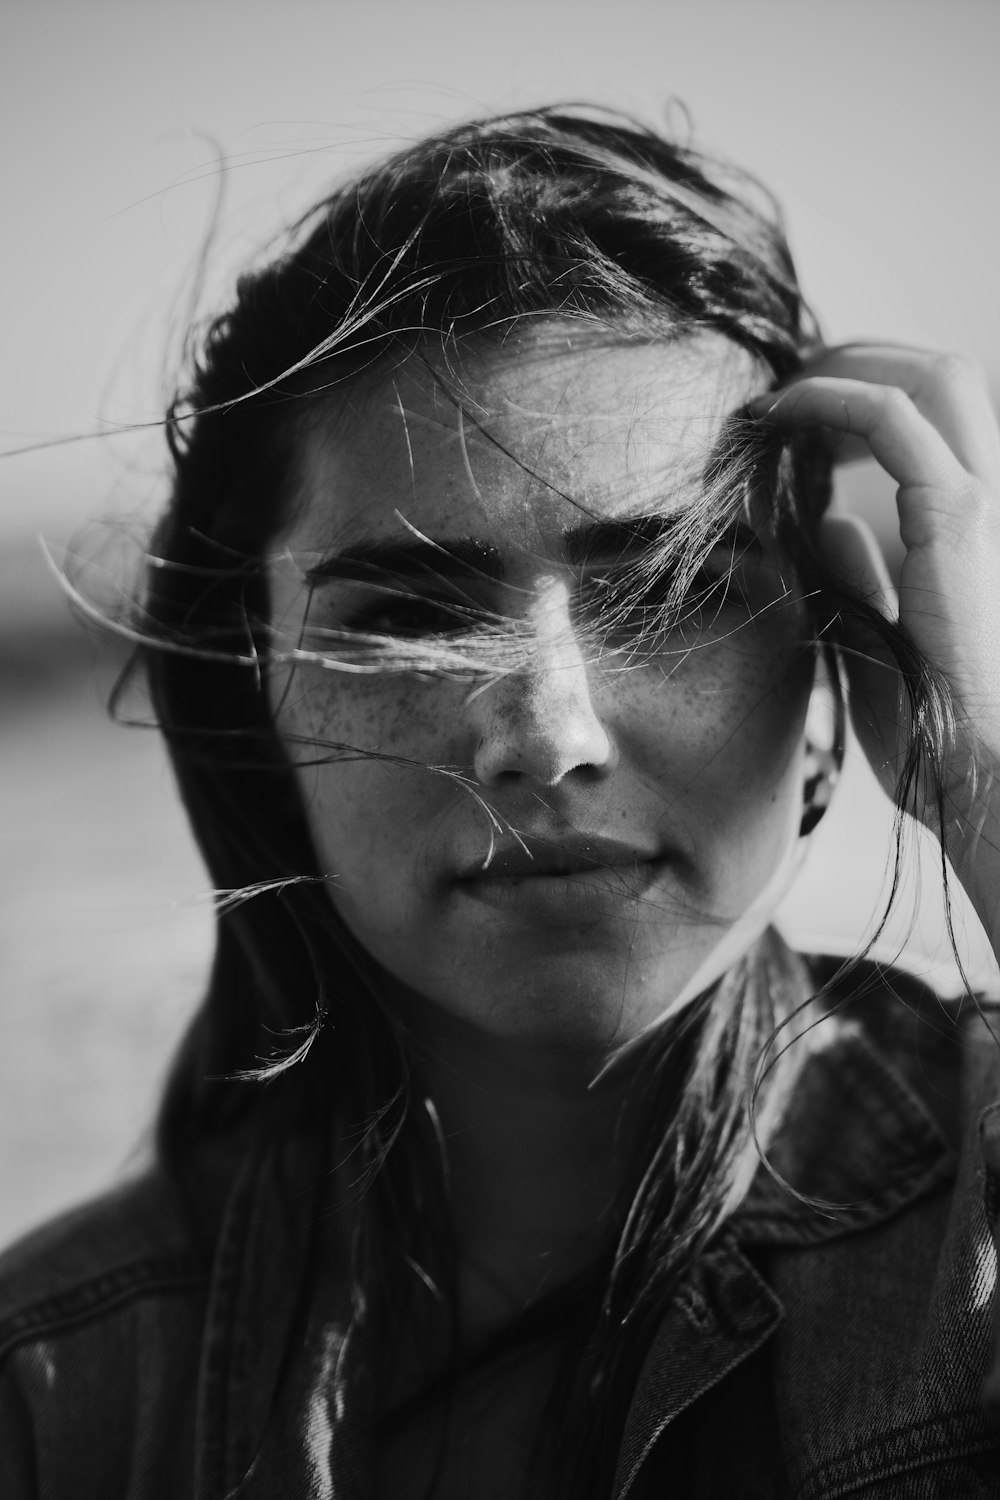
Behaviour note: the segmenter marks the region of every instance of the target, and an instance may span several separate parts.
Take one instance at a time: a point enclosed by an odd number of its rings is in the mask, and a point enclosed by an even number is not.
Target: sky
[[[4,0],[0,61],[6,274],[0,283],[5,350],[0,377],[0,452],[43,446],[0,463],[0,549],[15,550],[38,531],[57,542],[92,516],[156,507],[162,452],[155,425],[184,317],[185,291],[221,192],[220,228],[208,261],[214,291],[289,218],[336,177],[392,145],[469,114],[567,98],[592,99],[661,119],[679,100],[691,114],[697,141],[754,170],[783,203],[804,283],[830,341],[866,335],[963,350],[981,359],[1000,386],[1000,302],[995,293],[1000,197],[996,191],[1000,103],[994,68],[1000,52],[1000,6],[989,0],[613,0],[506,0],[500,3],[378,0],[171,0]]]

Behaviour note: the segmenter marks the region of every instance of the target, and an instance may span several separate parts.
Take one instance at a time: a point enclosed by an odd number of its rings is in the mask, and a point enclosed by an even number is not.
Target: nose
[[[522,622],[527,640],[527,661],[477,693],[470,704],[478,739],[472,766],[479,784],[492,787],[522,781],[551,788],[570,776],[597,781],[613,772],[619,756],[609,729],[595,710],[589,670],[570,615],[568,586],[556,578],[545,578],[534,587]]]

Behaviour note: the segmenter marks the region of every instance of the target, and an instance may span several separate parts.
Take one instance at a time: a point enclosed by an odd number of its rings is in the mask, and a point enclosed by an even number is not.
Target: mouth
[[[499,843],[481,862],[467,864],[459,873],[458,879],[463,882],[497,878],[518,879],[536,879],[568,876],[600,870],[628,869],[654,862],[661,857],[658,851],[651,851],[599,835],[574,834],[566,837],[523,836]]]
[[[513,909],[544,922],[562,916],[572,919],[618,913],[644,895],[664,868],[666,855],[599,835],[574,834],[568,837],[524,837],[522,841],[500,842],[489,858],[467,866],[460,871],[457,883],[460,893],[488,905]]]

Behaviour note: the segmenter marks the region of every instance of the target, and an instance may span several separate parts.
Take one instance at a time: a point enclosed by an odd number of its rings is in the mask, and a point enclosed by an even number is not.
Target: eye
[[[637,645],[675,631],[683,635],[710,629],[718,622],[722,628],[732,628],[734,611],[745,614],[748,604],[742,565],[734,566],[731,550],[721,547],[707,557],[703,566],[692,576],[683,592],[678,594],[679,577],[677,568],[658,567],[651,577],[634,565],[584,579],[580,590],[579,605],[583,619],[619,644]]]
[[[410,639],[467,633],[473,624],[470,607],[430,597],[402,593],[378,598],[352,612],[344,622],[347,628],[360,634],[380,635]]]

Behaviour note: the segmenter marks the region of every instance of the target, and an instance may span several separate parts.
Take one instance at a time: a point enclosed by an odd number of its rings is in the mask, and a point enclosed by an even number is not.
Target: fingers
[[[857,381],[903,393],[943,440],[965,471],[990,484],[1000,484],[1000,430],[986,381],[977,364],[962,357],[901,346],[858,343],[820,350],[808,361],[803,375],[789,384],[779,397],[793,392],[813,378]],[[832,429],[838,436],[834,456],[841,463],[864,455],[864,435],[841,427]],[[758,410],[767,405],[762,400],[757,405]]]
[[[967,471],[989,483],[1000,477],[1000,428],[983,371],[973,362],[962,357],[900,346],[876,344],[855,344],[824,350],[808,362],[804,375],[854,379],[904,390],[917,409],[940,434]]]
[[[902,488],[930,488],[953,489],[966,479],[968,472],[942,434],[900,387],[844,377],[811,375],[801,378],[782,392],[758,398],[750,407],[760,416],[790,430],[823,426],[835,432],[863,439],[875,458]]]

